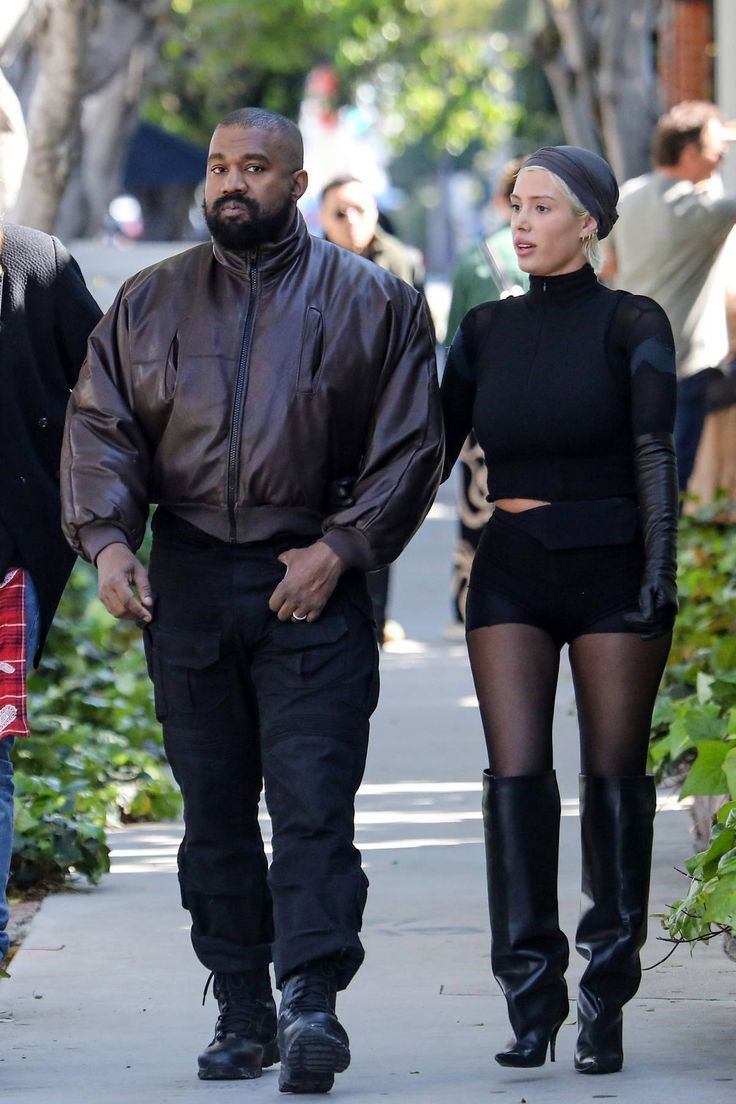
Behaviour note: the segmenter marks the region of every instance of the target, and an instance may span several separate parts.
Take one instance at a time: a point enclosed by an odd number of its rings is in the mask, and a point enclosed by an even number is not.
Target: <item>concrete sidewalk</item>
[[[524,1073],[502,1070],[491,1056],[509,1037],[504,1001],[490,974],[480,803],[482,740],[464,646],[441,641],[446,602],[441,581],[448,576],[451,513],[440,508],[426,524],[398,568],[392,612],[421,643],[383,657],[383,696],[375,721],[366,782],[358,798],[357,838],[371,883],[364,933],[366,964],[339,1003],[340,1015],[352,1039],[353,1061],[329,1097],[363,1104],[384,1099],[409,1104],[481,1104],[495,1098],[513,1104],[574,1104],[606,1098],[626,1104],[725,1104],[734,1100],[736,1084],[733,1032],[736,1005],[736,968],[717,947],[679,950],[667,963],[645,974],[641,990],[626,1012],[624,1072],[604,1078],[580,1077],[572,1068],[574,1006],[558,1041],[557,1063]],[[112,833],[113,869],[100,886],[47,898],[13,964],[11,981],[0,984],[0,1009],[9,1010],[0,1027],[0,1094],[8,1104],[179,1104],[279,1100],[275,1069],[254,1082],[198,1082],[195,1055],[210,1040],[217,1009],[211,997],[200,1007],[205,974],[190,951],[187,916],[179,906],[174,868],[180,825],[137,826]],[[576,737],[567,671],[561,677],[556,730],[557,760],[564,805],[560,883],[562,925],[573,938],[579,898]],[[685,879],[675,871],[690,848],[688,813],[666,801],[657,819],[652,914],[686,890]],[[656,963],[669,950],[654,919],[643,964]],[[573,951],[569,980],[573,997],[581,962]]]

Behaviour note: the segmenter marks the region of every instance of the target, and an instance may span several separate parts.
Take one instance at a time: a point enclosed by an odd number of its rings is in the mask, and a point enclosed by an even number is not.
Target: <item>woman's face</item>
[[[570,201],[545,169],[522,170],[517,178],[511,198],[511,227],[515,249],[521,270],[533,275],[552,276],[575,271],[584,265],[583,238],[596,229],[596,222],[589,215],[575,216]]]

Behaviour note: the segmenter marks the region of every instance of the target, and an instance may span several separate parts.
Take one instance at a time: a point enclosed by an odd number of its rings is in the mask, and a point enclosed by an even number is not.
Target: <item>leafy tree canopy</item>
[[[172,0],[171,27],[144,115],[172,132],[205,144],[218,120],[235,106],[254,104],[297,118],[307,73],[317,65],[331,65],[340,81],[338,99],[348,103],[357,84],[370,82],[386,121],[386,136],[397,150],[427,138],[438,152],[460,154],[475,140],[492,146],[515,120],[519,112],[512,99],[513,73],[524,61],[493,22],[502,4],[497,0],[257,0]]]

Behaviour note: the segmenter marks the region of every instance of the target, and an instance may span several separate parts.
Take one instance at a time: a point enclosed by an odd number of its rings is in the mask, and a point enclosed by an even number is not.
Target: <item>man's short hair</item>
[[[656,167],[672,167],[678,164],[683,151],[690,144],[702,145],[703,130],[711,120],[723,118],[719,110],[711,101],[692,101],[680,102],[659,118],[655,128],[652,144],[652,158]]]
[[[290,120],[279,113],[260,108],[247,107],[234,110],[224,117],[218,125],[222,127],[235,126],[245,129],[261,129],[278,134],[282,139],[293,161],[295,170],[303,168],[303,161],[304,157],[302,136],[297,126]]]

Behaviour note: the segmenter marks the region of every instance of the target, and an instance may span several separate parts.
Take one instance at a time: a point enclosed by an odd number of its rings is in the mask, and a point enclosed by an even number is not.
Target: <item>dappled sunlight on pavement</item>
[[[734,1098],[732,1039],[736,997],[736,970],[717,947],[684,949],[644,975],[642,987],[626,1012],[626,1064],[622,1073],[595,1085],[573,1071],[575,996],[583,959],[572,951],[568,976],[572,1006],[558,1041],[558,1061],[535,1071],[500,1070],[491,1056],[510,1036],[504,1000],[490,973],[480,782],[487,758],[464,643],[444,641],[452,520],[433,517],[397,565],[392,613],[408,630],[404,651],[384,651],[381,660],[382,695],[373,723],[366,777],[356,799],[356,839],[371,884],[361,937],[366,949],[366,964],[339,999],[340,1014],[351,1038],[353,1061],[332,1094],[351,1104],[485,1104],[496,1097],[511,1104],[584,1104],[603,1096],[628,1104],[731,1104]],[[276,1071],[267,1069],[259,1082],[206,1084],[196,1078],[196,1054],[212,1036],[214,1002],[200,1005],[207,971],[194,958],[177,884],[176,863],[182,823],[129,825],[109,832],[113,872],[98,886],[46,899],[13,966],[13,979],[1,987],[13,1019],[1,1024],[0,1091],[10,1104],[139,1104],[197,1104],[207,1100],[260,1103],[278,1099]],[[563,808],[559,878],[561,925],[573,943],[580,902],[578,742],[569,672],[563,662],[555,720],[555,755]],[[657,914],[687,889],[679,870],[690,846],[688,809],[665,789],[658,799],[649,938],[643,953],[644,966],[655,966],[667,952]],[[268,848],[271,829],[264,809],[260,823]]]
[[[482,787],[480,782],[412,780],[384,784],[366,783],[359,790],[356,803],[356,845],[363,852],[382,850],[476,845],[482,843],[480,796]],[[112,831],[107,839],[111,848],[111,873],[115,875],[151,872],[175,872],[177,852],[183,831],[182,824],[130,826]],[[691,797],[679,802],[675,793],[660,792],[657,801],[657,814],[681,811],[693,803]],[[428,825],[447,828],[448,835],[406,836],[406,831]],[[579,803],[577,798],[562,798],[562,817],[579,817]],[[269,818],[263,806],[259,818],[267,854],[271,855]],[[402,828],[400,837],[391,829]],[[460,824],[466,834],[457,835]]]

